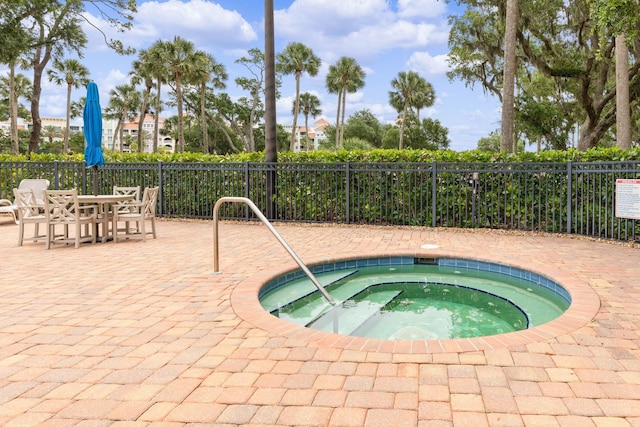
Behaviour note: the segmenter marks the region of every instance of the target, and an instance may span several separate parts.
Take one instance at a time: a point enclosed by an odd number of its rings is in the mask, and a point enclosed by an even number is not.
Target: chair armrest
[[[4,199],[0,199],[0,206],[10,206],[14,204],[9,200],[5,199]]]
[[[115,205],[113,205],[113,210],[119,212],[119,213],[124,212],[128,212],[132,208],[140,208],[144,206],[143,202],[138,202],[134,201],[132,202],[127,202],[119,203]]]

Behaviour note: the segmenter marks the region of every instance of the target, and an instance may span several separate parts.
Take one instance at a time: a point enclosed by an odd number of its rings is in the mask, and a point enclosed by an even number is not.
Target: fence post
[[[59,162],[58,160],[54,160],[54,189],[58,190],[59,188]],[[86,174],[86,168],[83,168],[83,174]],[[83,181],[83,188],[85,188],[86,185]],[[83,180],[86,178],[83,175]],[[84,160],[83,162],[83,166],[85,164]]]
[[[437,163],[434,159],[432,162],[432,227],[436,228],[437,198]]]
[[[351,162],[347,161],[345,167],[345,191],[346,199],[345,197],[346,207],[345,211],[346,219],[346,224],[350,224],[350,163]]]
[[[163,208],[162,210],[163,204],[163,161],[159,159],[158,164],[158,179],[159,193],[158,197],[159,209],[158,216],[162,218]]]
[[[572,224],[571,220],[572,214],[572,161],[569,160],[567,163],[567,230],[566,230],[569,235],[571,232]]]
[[[245,161],[244,164],[244,171],[245,193],[245,198],[250,199],[250,170],[249,165],[250,167],[249,161]],[[245,205],[245,220],[248,221],[250,217],[250,209],[248,205]],[[265,188],[265,192],[266,194],[266,190]]]

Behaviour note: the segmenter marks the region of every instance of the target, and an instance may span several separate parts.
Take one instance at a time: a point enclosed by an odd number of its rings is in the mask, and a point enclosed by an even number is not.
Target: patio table
[[[98,205],[98,211],[99,219],[96,223],[95,228],[96,235],[98,232],[98,223],[102,222],[102,236],[97,236],[98,241],[106,242],[109,238],[108,228],[109,226],[109,215],[110,207],[112,204],[124,201],[129,201],[134,199],[134,195],[124,194],[104,194],[100,195],[78,195],[78,202],[82,205]]]

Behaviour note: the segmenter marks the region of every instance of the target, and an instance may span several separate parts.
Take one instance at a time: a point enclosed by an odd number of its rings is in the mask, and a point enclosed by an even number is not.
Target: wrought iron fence
[[[272,220],[358,224],[406,225],[467,228],[472,227],[567,233],[618,240],[635,240],[640,238],[640,221],[615,217],[615,179],[640,179],[640,162],[542,163],[190,163],[158,163],[108,163],[97,170],[100,193],[110,193],[113,186],[160,186],[158,215],[166,217],[193,218],[211,218],[214,203],[222,196],[248,197]],[[0,162],[0,198],[12,198],[12,190],[23,178],[47,178],[54,188],[78,188],[81,193],[91,192],[92,169],[87,169],[82,162]],[[250,220],[254,216],[243,205],[224,205],[220,212],[221,218]],[[275,175],[275,193],[268,193],[267,178]]]

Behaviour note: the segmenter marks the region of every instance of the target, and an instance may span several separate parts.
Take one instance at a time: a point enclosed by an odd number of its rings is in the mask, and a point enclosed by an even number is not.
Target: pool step
[[[294,304],[304,298],[310,297],[314,294],[320,295],[317,289],[310,280],[305,277],[300,279],[301,283],[299,285],[280,288],[274,290],[261,299],[261,303],[265,309],[273,314]],[[326,273],[316,273],[315,275],[322,286],[326,288],[356,273],[359,270],[340,270]],[[332,294],[331,290],[328,291],[335,300],[340,300],[340,298]],[[326,300],[321,297],[322,304],[326,304]],[[282,305],[283,300],[288,302]]]
[[[335,306],[307,324],[306,326],[320,330],[348,335],[352,334],[380,312],[380,309],[399,296],[404,291],[398,290],[389,290],[377,292],[368,296],[363,300],[356,302],[352,300],[348,300]]]

